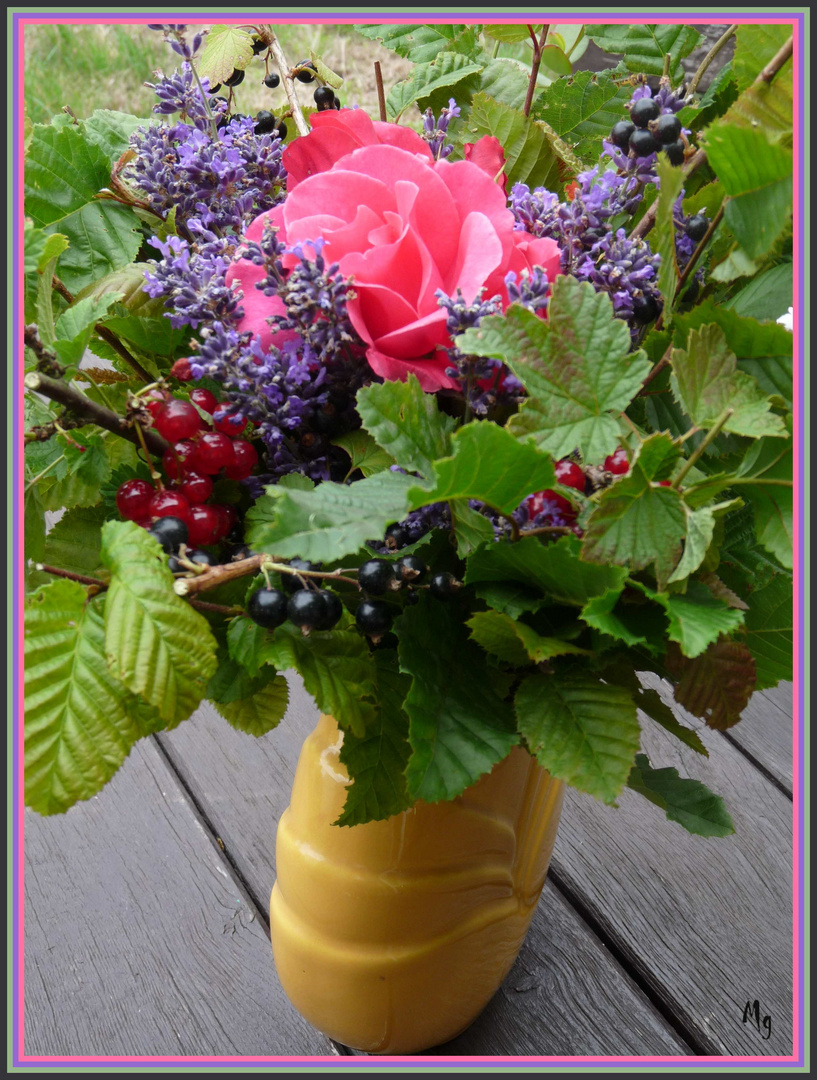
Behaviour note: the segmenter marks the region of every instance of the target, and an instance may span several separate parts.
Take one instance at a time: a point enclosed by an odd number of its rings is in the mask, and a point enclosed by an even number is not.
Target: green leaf
[[[675,295],[679,278],[675,245],[676,232],[673,220],[675,203],[683,187],[683,171],[672,165],[663,152],[658,156],[656,167],[659,184],[656,219],[651,240],[652,251],[661,255],[657,284],[664,302],[663,313],[663,321],[667,327],[670,323],[675,301]]]
[[[133,744],[152,729],[141,724],[130,694],[110,673],[105,659],[105,629],[98,601],[87,603],[86,589],[74,582],[59,579],[43,587],[27,602],[25,635],[26,699],[25,736],[25,803],[41,814],[62,813],[76,802],[97,794],[126,758]]]
[[[343,85],[343,78],[326,65],[318,55],[312,50],[310,50],[310,58],[314,66],[320,81],[328,85],[337,91]]]
[[[705,720],[708,726],[722,731],[737,723],[754,690],[756,675],[755,663],[750,651],[743,643],[722,638],[709,646],[703,654],[691,659],[684,656],[676,644],[669,647],[666,658],[667,669],[676,681],[674,692],[675,700],[694,715]]]
[[[71,245],[60,261],[60,276],[70,290],[76,292],[109,272],[127,266],[137,254],[142,239],[137,220],[128,208],[108,200],[96,200],[97,193],[110,182],[110,165],[107,154],[100,146],[88,141],[78,125],[59,127],[35,125],[26,160],[25,192],[26,212],[38,226],[49,232],[60,232],[68,238]]]
[[[435,396],[424,392],[416,375],[410,374],[405,382],[390,381],[361,388],[357,393],[356,406],[364,427],[375,440],[401,467],[429,478],[433,477],[433,462],[448,455],[450,451],[450,436],[456,425],[455,419],[440,412]]]
[[[792,664],[794,651],[793,638],[792,581],[788,575],[779,574],[766,587],[753,592],[750,598],[749,610],[745,613],[746,643],[755,661],[757,677],[756,689],[760,690],[775,686],[781,681],[792,679]]]
[[[503,360],[529,392],[518,413],[511,418],[507,429],[519,438],[531,441],[540,449],[559,459],[578,447],[585,461],[601,461],[617,447],[619,428],[614,414],[623,411],[638,391],[651,366],[643,351],[632,352],[628,324],[613,318],[611,298],[565,274],[555,280],[547,321],[514,304],[501,316],[490,316],[455,340],[462,352]]]
[[[487,134],[497,138],[502,146],[506,162],[504,170],[509,188],[516,183],[531,183],[555,190],[559,185],[558,160],[545,131],[540,125],[526,117],[523,112],[494,100],[483,93],[478,93],[473,98],[466,128],[470,137],[468,141],[474,141]]]
[[[173,577],[160,553],[158,542],[143,529],[131,522],[107,521],[102,528],[102,561],[111,573],[111,582],[105,598],[106,652],[111,672],[134,693],[141,694],[169,724],[177,724],[191,714],[203,697],[209,680],[216,668],[216,643],[205,618],[173,592]]]
[[[119,303],[126,307],[130,313],[159,317],[164,309],[164,297],[151,298],[143,289],[145,282],[145,272],[151,269],[150,263],[142,262],[134,262],[120,269],[105,275],[86,286],[75,295],[75,302],[88,298],[100,297],[109,292],[117,292],[122,294]]]
[[[45,509],[50,510],[80,506],[95,506],[100,500],[102,486],[111,476],[111,466],[104,441],[99,435],[87,434],[87,429],[78,429],[71,434],[78,445],[69,442],[65,435],[58,435],[55,440],[65,459],[41,481],[40,489]],[[84,446],[83,452],[78,448]]]
[[[245,539],[253,550],[277,555],[286,558],[296,556],[316,561],[333,561],[358,552],[370,538],[375,540],[383,536],[387,526],[405,518],[408,510],[407,489],[416,482],[412,476],[385,471],[346,486],[326,481],[311,491],[289,490],[276,486],[266,488],[267,495],[260,498],[247,513]]]
[[[482,544],[494,542],[494,532],[492,522],[477,510],[469,506],[467,501],[461,500],[453,500],[449,505],[452,524],[452,532],[456,541],[458,557],[465,558],[477,550]]]
[[[670,458],[661,456],[678,449],[666,433],[651,435],[640,447],[629,472],[604,490],[587,523],[582,551],[583,558],[600,563],[612,563],[640,570],[652,565],[660,588],[665,584],[681,556],[681,544],[686,535],[686,513],[679,492],[671,487],[658,486],[653,479]]]
[[[756,319],[761,323],[771,320],[775,320],[787,312],[793,301],[793,263],[784,262],[765,271],[754,278],[738,292],[723,303],[723,307],[742,317],[751,317],[753,323]],[[775,322],[770,322],[769,326],[776,326]],[[730,340],[730,347],[734,348]]]
[[[713,427],[727,408],[734,410],[723,426],[723,430],[755,438],[765,435],[785,435],[785,427],[781,418],[770,411],[771,403],[754,378],[738,369],[736,356],[729,348],[723,330],[715,323],[690,331],[687,350],[672,349],[672,386],[674,395],[696,425],[702,428]]]
[[[518,728],[538,762],[554,776],[608,803],[612,803],[624,787],[638,749],[640,731],[635,706],[629,693],[623,688],[587,678],[567,679],[556,674],[546,675],[537,673],[526,678],[517,690],[515,701]]]
[[[632,87],[622,84],[623,80],[604,72],[579,71],[568,77],[558,79],[543,91],[535,101],[531,111],[531,118],[547,123],[557,135],[564,139],[582,161],[588,164],[597,162],[602,149],[602,140],[608,138],[613,125],[623,117],[624,104],[631,99]]]
[[[377,677],[374,662],[364,638],[352,630],[312,633],[306,638],[299,628],[284,623],[267,641],[264,648],[265,659],[280,670],[295,669],[301,674],[307,691],[311,694],[321,712],[332,715],[342,729],[363,737],[374,721]]]
[[[530,40],[530,32],[526,24],[487,24],[483,31],[485,35],[497,41],[508,44],[514,44]],[[541,24],[532,25],[533,32],[538,35],[541,30]]]
[[[409,721],[402,707],[410,686],[410,679],[398,670],[397,655],[394,650],[380,649],[375,654],[378,706],[373,720],[360,738],[347,729],[344,733],[339,757],[353,783],[348,789],[342,813],[334,825],[352,825],[386,819],[409,808],[413,804],[407,792],[405,773],[410,751],[408,740]]]
[[[71,304],[63,313],[58,320],[56,326],[56,339],[65,341],[71,341],[90,329],[105,313],[116,300],[120,299],[123,294],[118,292],[107,292],[100,295],[88,296]]]
[[[546,44],[541,51],[541,64],[549,71],[558,76],[568,76],[572,74],[572,65],[569,59],[561,48],[555,44]]]
[[[274,729],[283,717],[287,709],[289,688],[286,679],[279,674],[251,696],[230,701],[215,703],[215,708],[231,726],[252,736],[259,737]]]
[[[711,279],[718,282],[728,283],[740,278],[754,275],[760,267],[736,244],[727,253],[721,261],[717,261],[717,256],[713,254],[713,263],[710,275]],[[716,240],[719,235],[721,226],[715,233]]]
[[[700,40],[700,34],[690,25],[621,24],[601,25],[592,24],[585,27],[586,34],[604,51],[614,53],[624,53],[624,60],[627,70],[652,75],[662,75],[664,67],[664,59],[667,54],[671,54],[670,79],[674,85],[682,81],[685,72],[680,61],[692,52]]]
[[[678,643],[683,654],[690,658],[697,657],[723,634],[728,634],[743,624],[743,612],[729,606],[721,600],[717,599],[706,586],[696,581],[688,581],[686,593],[654,594],[654,599],[664,607],[669,617],[668,639]]]
[[[432,803],[456,797],[508,754],[519,738],[514,731],[510,706],[498,696],[493,686],[481,650],[468,639],[461,618],[447,605],[439,605],[424,595],[415,606],[406,609],[394,625],[399,641],[399,669],[413,679],[403,707],[410,720],[409,736],[412,752],[405,772],[410,797]]]
[[[732,835],[736,829],[721,797],[714,794],[700,781],[680,777],[677,769],[670,767],[654,770],[645,754],[638,754],[626,785],[643,795],[666,813],[668,820],[678,822],[691,834],[708,837]]]
[[[784,444],[770,439],[758,441],[754,454],[748,454],[741,469],[749,483],[742,482],[738,490],[751,506],[754,513],[756,536],[761,545],[774,555],[784,568],[793,569],[793,488],[763,481],[781,481],[791,483],[793,472],[793,438]],[[787,425],[791,432],[791,417]]]
[[[246,667],[231,656],[228,649],[220,647],[217,658],[218,666],[208,683],[205,696],[215,704],[228,704],[250,697],[265,686],[275,675],[274,669],[268,666],[262,668],[257,675],[251,676]]]
[[[90,508],[75,508],[67,511],[48,533],[42,558],[42,562],[80,574],[95,576],[101,564],[101,527],[105,517],[105,507],[98,506]]]
[[[427,63],[433,60],[457,38],[473,29],[465,24],[414,25],[403,24],[363,24],[355,26],[355,30],[369,40],[380,40],[384,47],[393,51],[417,64]]]
[[[106,156],[110,165],[114,164],[129,147],[130,136],[140,127],[147,127],[159,122],[159,117],[140,118],[130,114],[113,110],[97,109],[85,120],[81,121],[82,132],[88,142],[100,148]]]
[[[268,632],[246,616],[239,616],[230,622],[227,631],[227,645],[230,657],[243,666],[251,677],[256,676],[267,659],[263,649],[268,639]]]
[[[765,66],[777,53],[792,34],[791,25],[781,24],[743,24],[738,26],[735,36],[735,50],[732,63],[733,73],[739,88],[742,90],[751,85]]]
[[[706,149],[709,162],[730,197],[725,210],[725,222],[750,258],[759,258],[768,252],[788,222],[792,211],[792,152],[783,146],[770,143],[763,132],[752,127],[740,127],[720,121],[706,130]]]
[[[480,582],[475,586],[474,591],[477,596],[496,611],[506,614],[513,619],[518,619],[520,615],[526,612],[533,612],[542,606],[543,600],[531,590],[518,584],[498,582]]]
[[[477,612],[465,624],[471,628],[471,637],[488,652],[506,662],[518,667],[523,667],[562,655],[591,655],[587,650],[555,637],[543,637],[530,627],[496,611]]]
[[[696,510],[686,506],[686,531],[683,554],[675,570],[668,579],[669,583],[682,581],[702,565],[713,539],[716,519],[712,508],[706,507]]]
[[[437,53],[435,59],[427,63],[418,63],[408,78],[394,85],[386,98],[386,108],[388,120],[398,121],[403,112],[417,101],[444,87],[452,87],[470,75],[479,73],[482,69],[482,65],[459,53],[442,51]]]
[[[434,463],[435,483],[431,489],[414,487],[408,492],[412,509],[440,501],[476,499],[505,514],[510,515],[529,494],[552,487],[557,481],[550,456],[541,453],[531,445],[518,442],[506,429],[491,423],[470,423],[460,428],[452,438],[453,455]]]
[[[44,561],[45,539],[45,513],[38,487],[34,485],[25,491],[24,502],[24,525],[25,557],[36,562]]]
[[[626,604],[621,602],[622,588],[610,588],[599,596],[591,598],[582,608],[581,617],[588,625],[602,633],[621,641],[630,646],[644,645],[652,649],[649,631],[655,622],[654,612],[650,612],[653,618],[645,619],[643,604]],[[663,640],[665,621],[662,615],[661,637]]]
[[[365,477],[387,470],[394,462],[394,458],[379,446],[373,438],[367,432],[360,430],[354,430],[334,440],[333,445],[339,446],[348,453],[351,461],[350,472],[360,470]]]
[[[565,536],[556,543],[542,545],[536,537],[525,538],[516,543],[498,542],[471,555],[467,562],[465,582],[518,582],[527,588],[538,588],[557,601],[582,607],[591,597],[603,594],[608,589],[621,588],[627,575],[626,569],[615,566],[602,566],[587,562],[579,557],[580,543],[574,536]]]
[[[38,329],[42,342],[49,347],[56,340],[53,310],[52,282],[59,256],[69,247],[68,238],[60,233],[50,235],[44,245],[37,267],[38,277],[36,300],[36,313]]]
[[[221,24],[217,24],[210,27],[204,46],[198,61],[199,76],[209,78],[211,85],[225,82],[235,69],[245,70],[253,57],[253,38],[247,31]]]

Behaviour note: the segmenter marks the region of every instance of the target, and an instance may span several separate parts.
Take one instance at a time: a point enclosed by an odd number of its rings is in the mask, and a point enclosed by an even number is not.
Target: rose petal
[[[465,160],[474,163],[481,168],[506,191],[506,177],[503,171],[499,176],[506,163],[503,149],[498,139],[494,136],[486,135],[473,144],[467,142],[463,147]]]
[[[386,379],[397,381],[405,381],[410,373],[415,374],[425,392],[434,392],[440,389],[458,389],[458,383],[444,372],[450,365],[450,361],[445,353],[439,358],[409,362],[391,357],[372,347],[366,351],[367,362],[375,373]]]

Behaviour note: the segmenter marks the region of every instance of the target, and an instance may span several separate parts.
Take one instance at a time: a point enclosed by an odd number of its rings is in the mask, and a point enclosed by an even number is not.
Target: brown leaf
[[[742,610],[749,610],[749,606],[719,578],[716,574],[709,572],[710,573],[699,574],[697,579],[707,586],[715,597],[722,600],[731,607]]]
[[[694,715],[702,719],[712,728],[724,730],[737,723],[752,694],[756,679],[755,661],[747,647],[722,635],[718,640],[710,645],[704,653],[692,659],[683,656],[677,644],[671,642],[666,655],[666,667],[676,680],[674,691],[675,700]]]
[[[81,369],[80,377],[86,377],[96,384],[110,384],[128,381],[128,377],[114,370],[96,367]]]

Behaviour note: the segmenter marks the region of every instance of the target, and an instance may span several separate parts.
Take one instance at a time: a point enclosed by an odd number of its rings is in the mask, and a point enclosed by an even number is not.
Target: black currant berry
[[[316,88],[313,95],[316,105],[326,107],[332,107],[334,100],[334,93],[331,87],[323,85]]]
[[[275,116],[268,110],[259,110],[256,119],[256,123],[254,129],[255,134],[264,134],[271,133],[275,127]]]
[[[660,312],[660,308],[657,301],[651,296],[643,293],[640,297],[636,296],[633,297],[633,317],[634,321],[642,325],[655,320]]]
[[[338,97],[334,96],[333,102],[333,106],[335,110],[340,110],[342,107],[341,103]]]
[[[679,166],[683,165],[685,158],[685,149],[684,144],[680,139],[675,142],[667,144],[662,147],[670,162],[674,166]]]
[[[392,621],[392,615],[390,607],[382,601],[361,601],[356,614],[356,626],[364,633],[373,637],[379,638],[390,629]]]
[[[235,69],[231,75],[224,82],[225,85],[232,87],[239,85],[243,80],[245,76],[244,70],[239,69]]]
[[[661,145],[655,137],[647,129],[637,128],[632,134],[629,141],[629,148],[638,157],[645,157],[661,149]]]
[[[315,81],[316,70],[314,66],[310,61],[302,60],[297,66],[302,69],[297,72],[295,77],[300,81],[307,84]]]
[[[686,234],[696,243],[701,241],[708,230],[709,222],[707,218],[701,213],[690,218],[686,226]]]
[[[314,571],[320,569],[320,564],[311,563],[312,561],[295,558],[289,561],[289,566],[294,570]],[[284,587],[289,593],[293,593],[304,588],[301,579],[293,575],[283,575],[283,583]]]
[[[243,560],[251,557],[253,553],[247,545],[243,544],[231,544],[225,550],[223,562],[234,562]]]
[[[408,543],[409,537],[406,529],[398,524],[393,524],[386,529],[385,534],[385,546],[391,550],[396,550],[404,546]]]
[[[210,87],[210,93],[217,94],[221,87],[221,83],[218,83]],[[212,108],[213,102],[211,99],[210,104]]]
[[[327,615],[325,602],[320,592],[302,589],[291,594],[287,606],[287,616],[294,625],[308,629],[316,628]]]
[[[372,559],[361,565],[358,571],[358,582],[361,588],[366,592],[373,595],[381,595],[389,590],[395,579],[392,564],[383,559]]]
[[[397,560],[394,565],[394,573],[396,578],[404,582],[409,582],[419,584],[423,577],[428,572],[428,566],[422,559],[414,555],[406,555]]]
[[[265,86],[271,89],[275,89],[280,83],[280,76],[276,73],[270,73],[264,78],[263,82]]]
[[[629,139],[635,129],[635,125],[632,121],[622,120],[614,125],[610,137],[612,142],[620,149],[627,152],[629,145]]]
[[[202,550],[195,549],[187,551],[184,557],[187,561],[197,564],[208,566],[213,566],[217,565],[217,560],[207,552]],[[185,572],[188,568],[181,565],[177,556],[171,555],[168,560],[168,566],[172,573],[176,573]]]
[[[680,138],[682,127],[678,117],[671,113],[667,113],[660,116],[656,124],[655,133],[659,140],[665,144],[673,142]]]
[[[258,55],[265,51],[268,47],[267,43],[257,36],[253,40],[253,54]]]
[[[315,624],[313,628],[317,630],[330,630],[337,624],[343,613],[343,605],[338,595],[330,590],[320,590],[315,594],[322,599],[324,613],[320,622]]]
[[[642,98],[634,103],[630,111],[630,120],[639,128],[645,129],[650,121],[657,119],[660,113],[660,107],[657,101],[651,98]]]
[[[282,140],[286,138],[288,129],[286,124],[282,119],[276,122],[274,134]]]
[[[429,581],[429,591],[435,598],[443,600],[450,598],[460,586],[460,584],[452,573],[448,572],[440,572],[433,575]]]
[[[256,624],[267,629],[274,629],[286,622],[287,614],[288,598],[281,590],[261,588],[250,596],[247,606],[247,614]]]
[[[150,535],[157,539],[165,552],[169,554],[175,554],[180,545],[188,541],[188,529],[186,523],[179,518],[171,516],[165,516],[157,519],[148,531]]]

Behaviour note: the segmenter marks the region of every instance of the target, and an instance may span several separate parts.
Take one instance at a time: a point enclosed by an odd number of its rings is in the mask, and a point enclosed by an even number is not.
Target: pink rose
[[[312,121],[321,123],[308,136],[297,139],[286,152],[285,163],[291,171],[286,202],[254,220],[247,232],[247,239],[260,241],[265,219],[279,228],[279,238],[291,245],[323,237],[326,262],[337,262],[344,276],[353,278],[355,297],[348,304],[349,318],[366,347],[366,357],[372,369],[385,379],[403,380],[413,372],[427,392],[458,385],[448,375],[446,316],[435,295],[437,288],[452,296],[460,289],[468,304],[483,290],[486,297],[500,294],[504,308],[509,303],[504,276],[542,266],[551,282],[559,272],[559,248],[554,241],[517,232],[502,189],[483,168],[471,161],[434,161],[422,139],[405,128],[371,121],[360,109],[317,114]],[[240,260],[228,271],[228,281],[237,281],[244,293],[244,317],[238,328],[259,334],[264,348],[273,340],[265,317],[280,312],[280,306],[254,287],[264,271],[247,260]],[[283,265],[295,265],[295,256],[286,256]]]

